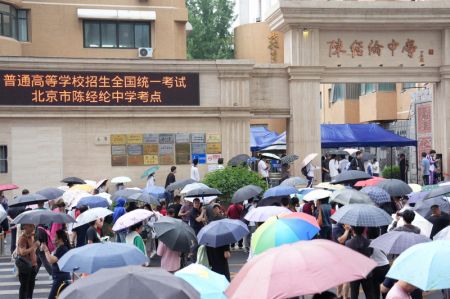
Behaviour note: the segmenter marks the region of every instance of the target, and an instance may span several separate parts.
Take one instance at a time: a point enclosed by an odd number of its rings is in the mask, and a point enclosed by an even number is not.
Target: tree
[[[267,187],[266,183],[261,178],[258,173],[250,170],[246,167],[234,167],[228,166],[222,170],[218,170],[208,173],[204,178],[202,182],[208,186],[217,189],[222,192],[221,199],[228,203],[235,192],[240,188],[250,184],[258,186],[265,190]]]
[[[193,59],[229,59],[233,58],[233,36],[230,30],[235,18],[233,10],[234,6],[234,1],[228,0],[186,0],[186,5],[189,12],[189,21],[192,26],[192,30],[187,39],[187,44],[188,58]]]

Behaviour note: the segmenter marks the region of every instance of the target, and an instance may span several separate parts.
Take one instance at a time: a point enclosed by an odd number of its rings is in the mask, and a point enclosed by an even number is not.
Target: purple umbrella
[[[429,191],[423,191],[419,192],[414,192],[409,194],[408,197],[409,198],[407,203],[410,204],[415,204],[419,201],[422,201],[429,193]]]
[[[400,231],[392,231],[377,238],[371,242],[370,247],[376,248],[382,250],[386,254],[400,254],[407,249],[412,246],[417,244],[426,242],[430,242],[431,240],[423,235],[410,232]]]
[[[203,227],[198,234],[197,238],[199,243],[207,246],[215,248],[234,243],[241,239],[249,233],[249,231],[246,224],[239,220],[227,219],[220,220],[214,221]]]

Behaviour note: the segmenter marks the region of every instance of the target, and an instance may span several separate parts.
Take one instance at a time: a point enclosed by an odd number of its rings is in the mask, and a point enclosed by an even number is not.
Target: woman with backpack
[[[62,284],[66,281],[70,280],[70,273],[66,272],[60,271],[59,267],[57,263],[60,258],[69,251],[70,247],[70,243],[67,234],[64,230],[61,229],[57,231],[56,230],[55,243],[57,247],[55,251],[52,255],[49,249],[45,244],[41,244],[41,251],[43,251],[47,260],[52,266],[52,274],[53,282],[51,290],[48,299],[52,299],[56,298],[58,290]]]

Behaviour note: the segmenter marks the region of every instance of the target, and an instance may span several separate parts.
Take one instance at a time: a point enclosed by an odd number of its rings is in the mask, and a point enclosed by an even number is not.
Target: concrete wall
[[[148,1],[130,0],[124,1],[112,0],[89,1],[92,3],[86,3],[86,1],[76,0],[66,3],[59,1],[35,1],[31,0],[17,6],[29,10],[29,30],[30,42],[22,44],[22,56],[57,57],[138,58],[137,49],[83,48],[83,21],[77,17],[77,8],[132,10],[150,10],[156,12],[156,20],[151,22],[151,45],[154,50],[153,59],[186,59],[186,36],[185,25],[187,21],[187,10],[183,1],[178,0],[164,1],[159,0]]]
[[[395,120],[397,117],[397,107],[396,92],[372,92],[374,93],[367,94],[360,97],[360,104],[359,108],[360,114],[360,122],[371,122],[378,121]]]
[[[15,39],[3,36],[0,36],[0,56],[21,56],[22,54],[22,50],[21,43],[20,43],[16,40]]]
[[[269,39],[272,33],[269,28],[268,24],[263,22],[247,24],[236,27],[234,31],[235,49],[235,59],[250,59],[260,64],[269,63],[283,63],[284,59],[284,40],[283,33],[279,32],[275,32],[278,42],[278,47],[276,50],[276,59],[272,61],[271,54],[269,47]]]
[[[279,134],[280,134],[286,131],[287,127],[286,123],[286,119],[251,119],[250,121],[250,125],[254,125],[254,126],[258,125],[267,126],[267,130],[273,131]]]

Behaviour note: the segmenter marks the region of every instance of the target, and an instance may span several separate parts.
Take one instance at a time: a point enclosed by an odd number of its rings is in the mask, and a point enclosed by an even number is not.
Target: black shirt
[[[169,207],[172,208],[174,210],[175,218],[176,218],[180,219],[181,217],[179,215],[180,210],[182,206],[179,202],[178,204],[176,203],[173,204]]]
[[[172,172],[168,174],[166,180],[165,184],[165,188],[172,183],[174,183],[176,180],[174,173],[173,174]]]
[[[58,264],[59,263],[55,263],[53,264],[52,265],[52,275],[54,280],[70,280],[70,273],[68,272],[64,272],[60,271]],[[57,248],[54,254],[54,256],[58,258],[59,261],[63,255],[69,251],[68,247],[64,245],[62,245]]]
[[[192,207],[190,214],[189,222],[191,227],[192,227],[196,234],[198,234],[198,233],[204,225],[203,222],[197,222],[196,219],[199,215],[200,217],[201,212],[199,209],[193,208]]]
[[[365,237],[356,235],[357,236],[352,237],[350,240],[346,241],[345,245],[350,248],[368,257],[372,256],[373,250],[373,249],[369,247],[370,243],[370,241],[366,238]]]
[[[86,243],[86,233],[89,227],[89,224],[84,224],[84,225],[77,227],[72,230],[76,232],[77,239],[76,243],[76,247],[80,247],[85,245]]]
[[[92,241],[94,243],[100,243],[101,241],[97,232],[96,228],[94,226],[90,226],[87,230],[86,235],[86,243],[87,245],[88,241]]]

